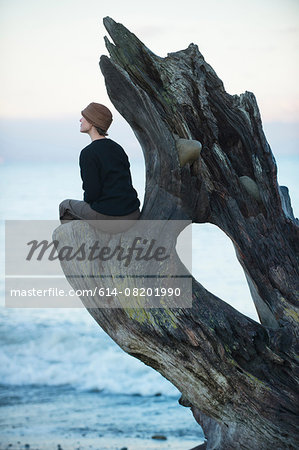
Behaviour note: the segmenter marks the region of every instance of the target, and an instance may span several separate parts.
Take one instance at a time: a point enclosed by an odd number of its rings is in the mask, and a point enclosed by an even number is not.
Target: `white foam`
[[[138,360],[128,355],[115,344],[100,328],[86,310],[72,310],[71,319],[69,310],[7,310],[0,308],[0,314],[2,325],[0,329],[3,344],[0,350],[1,372],[2,383],[21,385],[37,384],[56,385],[69,384],[79,389],[85,389],[104,390],[109,392],[148,395],[153,395],[159,392],[169,395],[176,395],[178,391],[165,379],[161,375]]]

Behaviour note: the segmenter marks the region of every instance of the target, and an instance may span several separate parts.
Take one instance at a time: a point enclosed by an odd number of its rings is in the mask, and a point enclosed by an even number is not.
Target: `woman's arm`
[[[101,184],[100,167],[98,160],[92,152],[89,150],[81,152],[79,161],[81,177],[83,182],[82,187],[84,191],[84,201],[90,204],[95,201],[100,197],[102,188]]]

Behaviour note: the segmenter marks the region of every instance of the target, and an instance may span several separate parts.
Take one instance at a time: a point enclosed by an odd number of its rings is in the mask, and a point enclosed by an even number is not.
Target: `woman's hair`
[[[95,127],[97,131],[100,135],[107,136],[108,134],[108,133],[101,129],[102,128],[96,127]]]

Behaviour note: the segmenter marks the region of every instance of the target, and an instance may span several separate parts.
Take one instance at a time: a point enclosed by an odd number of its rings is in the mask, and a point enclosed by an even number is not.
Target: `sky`
[[[116,118],[115,130],[130,139],[130,130],[121,117],[117,115],[107,96],[103,77],[98,64],[101,54],[108,54],[103,38],[107,33],[101,20],[108,15],[134,33],[155,53],[163,57],[168,53],[186,48],[193,41],[222,80],[227,91],[231,94],[240,94],[246,90],[254,92],[257,98],[263,121],[269,128],[270,136],[276,133],[279,140],[284,132],[287,152],[294,153],[298,147],[299,99],[298,91],[299,67],[298,59],[299,41],[299,0],[187,0],[180,2],[165,0],[137,1],[65,0],[61,1],[39,0],[0,0],[0,52],[2,68],[0,72],[0,129],[2,154],[7,158],[6,143],[13,147],[12,154],[19,152],[19,148],[11,144],[11,136],[17,128],[21,137],[25,136],[34,143],[41,135],[69,142],[83,142],[77,134],[81,110],[92,101],[104,103],[112,109]]]

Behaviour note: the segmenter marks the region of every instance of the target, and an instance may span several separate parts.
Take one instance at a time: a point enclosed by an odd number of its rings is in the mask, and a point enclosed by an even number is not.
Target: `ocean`
[[[158,373],[138,360],[126,354],[103,331],[85,309],[55,309],[5,308],[4,293],[4,221],[10,219],[58,219],[58,204],[65,198],[82,198],[81,183],[76,162],[72,163],[36,162],[7,162],[0,165],[2,198],[1,219],[1,279],[0,336],[1,340],[0,359],[0,449],[7,449],[122,449],[139,450],[168,448],[172,449],[189,450],[202,442],[204,437],[201,429],[195,421],[189,409],[178,405],[180,394],[177,389]],[[192,225],[192,270],[195,277],[207,288],[243,313],[258,320],[241,267],[236,259],[233,247],[226,235],[211,225]],[[299,158],[295,156],[276,156],[279,169],[279,183],[289,187],[294,211],[298,218],[299,198],[297,187]],[[144,161],[132,159],[131,165],[134,184],[142,203],[144,190]]]

